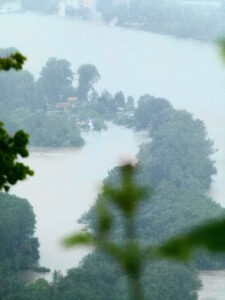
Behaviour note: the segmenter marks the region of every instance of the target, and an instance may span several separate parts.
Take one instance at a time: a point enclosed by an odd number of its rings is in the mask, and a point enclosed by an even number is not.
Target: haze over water
[[[46,16],[27,13],[25,14],[17,14],[1,15],[0,22],[0,47],[17,47],[29,58],[26,67],[37,76],[49,57],[66,58],[72,63],[75,72],[81,64],[88,63],[96,65],[102,78],[98,86],[99,90],[107,89],[113,93],[120,90],[137,98],[146,93],[166,98],[171,101],[176,108],[186,109],[205,122],[209,133],[216,143],[215,147],[220,151],[217,155],[217,159],[222,160],[217,165],[220,174],[225,170],[220,167],[225,164],[225,146],[224,141],[225,125],[225,106],[224,102],[225,94],[225,72],[220,59],[218,48],[214,45],[186,39],[177,39],[170,37],[104,25],[55,16]],[[218,201],[225,204],[225,201],[217,189],[216,196]]]
[[[26,68],[37,76],[45,63],[50,56],[69,59],[75,72],[82,63],[90,63],[96,65],[102,78],[98,86],[98,90],[108,89],[111,93],[121,90],[127,95],[133,95],[137,98],[146,93],[167,98],[176,108],[185,109],[204,121],[210,136],[215,140],[215,147],[219,151],[214,155],[218,171],[211,192],[214,199],[225,206],[225,187],[224,183],[225,173],[225,73],[216,46],[191,40],[177,39],[170,37],[91,23],[55,16],[46,16],[31,14],[13,14],[0,16],[0,47],[16,47],[28,57]],[[112,137],[112,130],[98,135],[103,138],[102,143],[98,144],[99,140],[92,140],[98,134],[90,135],[87,140],[91,139],[93,143],[90,149],[88,145],[82,149],[75,152],[71,151],[44,152],[32,153],[30,160],[31,165],[36,169],[36,178],[22,184],[15,188],[14,192],[29,199],[36,209],[38,221],[42,222],[47,214],[50,220],[55,210],[60,212],[57,221],[60,227],[63,223],[64,229],[60,232],[49,224],[48,230],[53,234],[47,238],[47,234],[39,229],[38,233],[42,234],[41,241],[46,237],[46,242],[64,235],[70,227],[71,223],[66,216],[74,216],[74,220],[80,217],[75,208],[74,198],[77,192],[76,186],[80,187],[78,194],[87,203],[79,202],[79,212],[83,212],[91,205],[93,198],[93,187],[105,177],[107,173],[118,161],[117,156],[132,148],[130,154],[135,155],[138,143],[134,142],[130,131],[113,127],[117,134],[121,134],[119,151],[115,151],[113,142],[109,144]],[[47,265],[55,265],[55,259],[52,255],[54,248],[49,248],[41,262]],[[71,262],[71,256],[68,256],[68,261],[58,259],[60,264],[54,268],[65,269]],[[46,197],[52,201],[53,207],[47,206]],[[55,189],[49,189],[51,177]],[[109,157],[104,155],[110,150],[106,147],[111,147]],[[90,160],[96,159],[92,169]],[[73,166],[77,166],[75,171],[70,170]],[[81,164],[83,169],[78,169]],[[212,299],[222,299],[217,297]]]

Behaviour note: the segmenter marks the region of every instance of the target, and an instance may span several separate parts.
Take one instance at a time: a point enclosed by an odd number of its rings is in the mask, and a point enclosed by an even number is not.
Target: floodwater
[[[45,63],[50,56],[68,59],[72,64],[74,71],[83,63],[91,63],[97,66],[102,78],[97,87],[98,90],[108,89],[112,94],[119,90],[137,98],[143,94],[148,93],[169,99],[176,108],[186,109],[205,122],[210,137],[215,140],[215,148],[219,150],[214,156],[219,174],[214,179],[211,194],[214,200],[225,206],[225,101],[225,74],[216,45],[190,40],[177,39],[170,37],[114,27],[56,16],[46,16],[27,13],[21,14],[2,15],[0,19],[0,47],[16,47],[28,57],[26,67],[37,76]],[[36,177],[14,189],[17,194],[28,198],[34,206],[39,225],[44,222],[42,229],[38,226],[38,232],[42,245],[41,249],[44,256],[41,262],[46,265],[61,269],[71,266],[71,257],[75,257],[73,265],[82,257],[79,253],[67,257],[59,257],[54,245],[56,239],[71,231],[72,224],[76,227],[76,220],[94,201],[93,193],[100,182],[111,168],[118,162],[118,158],[124,150],[134,155],[137,151],[137,144],[132,140],[133,133],[129,131],[123,135],[123,129],[116,128],[116,135],[122,132],[123,138],[118,135],[119,151],[112,141],[111,131],[87,137],[91,139],[93,144],[89,143],[81,150],[71,151],[33,152],[30,159],[30,163],[36,171]],[[225,286],[222,282],[221,277],[225,280],[224,273],[216,272],[201,275],[204,287],[199,299],[225,299]],[[220,290],[223,296],[211,296],[212,284],[215,290]],[[100,147],[98,140],[103,136],[104,141]],[[44,250],[45,242],[51,245]],[[94,142],[91,138],[98,138]],[[106,155],[109,150],[110,156]]]
[[[71,250],[65,249],[61,243],[64,237],[81,228],[77,221],[94,203],[94,201],[101,187],[101,183],[111,169],[126,160],[134,161],[140,145],[146,140],[146,136],[135,133],[128,129],[116,125],[108,124],[108,131],[86,133],[84,136],[86,143],[84,147],[80,149],[63,149],[59,150],[55,149],[48,150],[44,149],[35,150],[31,150],[30,155],[26,162],[35,172],[35,176],[26,181],[18,183],[10,192],[22,197],[28,199],[34,208],[37,220],[37,235],[40,241],[40,264],[49,268],[53,271],[60,270],[65,273],[66,270],[77,265],[83,256],[87,253],[88,249]]]

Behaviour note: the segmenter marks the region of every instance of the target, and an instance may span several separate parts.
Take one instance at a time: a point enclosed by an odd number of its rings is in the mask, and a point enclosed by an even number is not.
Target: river
[[[49,268],[53,271],[60,270],[65,273],[67,269],[77,265],[83,256],[87,253],[88,249],[71,250],[65,249],[61,244],[63,238],[67,235],[81,228],[77,221],[89,209],[94,202],[100,188],[103,180],[107,175],[109,170],[118,165],[125,159],[134,160],[140,146],[147,138],[143,135],[137,134],[130,130],[125,128],[109,124],[107,131],[97,132],[92,132],[83,134],[86,143],[84,147],[80,149],[67,149],[56,150],[36,149],[31,150],[30,157],[25,161],[35,172],[35,176],[26,181],[19,183],[13,188],[11,192],[30,201],[34,209],[37,219],[37,235],[40,241],[40,264]]]
[[[176,108],[186,109],[205,122],[210,137],[215,140],[215,148],[219,150],[214,156],[219,174],[215,177],[211,193],[215,200],[225,207],[225,102],[225,73],[215,45],[190,40],[176,39],[171,37],[114,27],[56,16],[46,16],[27,13],[21,14],[0,15],[0,43],[1,47],[15,46],[29,58],[25,67],[37,76],[49,56],[68,59],[72,64],[74,71],[83,63],[91,63],[96,65],[102,78],[97,87],[98,90],[107,89],[112,93],[121,90],[138,98],[142,94],[149,93],[169,99]],[[62,236],[76,226],[76,220],[93,202],[93,193],[100,182],[111,168],[118,162],[118,158],[124,151],[132,155],[136,154],[138,143],[133,140],[133,133],[124,129],[114,128],[105,133],[95,134],[91,133],[87,138],[87,145],[81,150],[71,151],[33,152],[29,161],[36,171],[36,177],[16,187],[14,192],[29,199],[34,206],[39,224],[45,222],[41,230],[38,224],[37,232],[41,242],[42,263],[49,267],[53,266],[57,269],[64,269],[71,265],[71,258],[74,263],[79,260],[81,253],[68,254],[67,258],[58,256],[55,246],[56,239]],[[222,273],[218,272],[211,275],[205,273],[201,275],[203,282],[203,292],[199,294],[199,299],[225,299],[225,287],[221,285],[221,280],[217,280]],[[222,290],[224,297],[210,295],[211,286],[210,278],[214,283],[215,289]],[[116,133],[119,143],[118,148],[114,146],[111,130]],[[79,203],[79,210],[75,204],[78,199],[83,199]],[[46,242],[49,246],[44,249]],[[106,155],[107,151],[111,154]]]

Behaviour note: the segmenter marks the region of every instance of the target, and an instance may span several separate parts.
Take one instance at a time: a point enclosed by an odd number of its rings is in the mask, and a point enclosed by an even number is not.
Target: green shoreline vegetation
[[[175,110],[169,101],[148,95],[143,95],[140,100],[129,125],[137,130],[144,130],[148,133],[151,141],[141,147],[138,157],[139,170],[136,176],[136,182],[153,190],[153,194],[145,204],[139,209],[136,221],[137,227],[137,234],[140,244],[158,246],[169,238],[188,231],[195,226],[213,218],[218,218],[224,215],[224,209],[207,196],[212,182],[212,176],[216,174],[214,163],[210,157],[214,152],[213,143],[208,137],[204,123],[198,119],[194,119],[190,113],[182,110]],[[37,300],[41,299],[58,300],[96,299],[101,300],[111,299],[128,300],[128,287],[124,275],[111,258],[96,250],[84,258],[78,267],[68,270],[67,275],[63,276],[60,272],[55,272],[51,283],[41,278],[31,285],[17,284],[16,293],[8,293],[3,300]],[[146,265],[141,281],[147,299],[162,300],[183,299],[196,300],[198,291],[201,286],[198,276],[198,270],[210,270],[221,269],[225,267],[225,256],[212,256],[205,252],[198,252],[190,264],[180,264],[164,260],[154,261]],[[105,202],[104,195],[100,193],[94,205],[80,220],[86,230],[94,233],[97,228],[96,217],[97,207]],[[111,211],[114,220],[112,237],[115,242],[121,243],[124,235],[121,216],[116,208],[112,207]],[[119,168],[114,168],[104,182],[117,188],[120,184]]]

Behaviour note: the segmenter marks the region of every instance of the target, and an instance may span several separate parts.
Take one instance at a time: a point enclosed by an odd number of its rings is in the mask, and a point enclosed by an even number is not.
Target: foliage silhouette
[[[7,71],[11,69],[20,70],[22,69],[23,65],[26,60],[26,57],[21,54],[22,53],[16,52],[11,54],[6,57],[2,58],[0,58],[0,71],[5,70],[3,71]]]
[[[0,121],[0,190],[8,191],[11,185],[15,185],[18,180],[24,180],[28,175],[32,176],[33,172],[30,168],[17,161],[19,155],[24,158],[29,155],[27,148],[29,137],[26,133],[21,130],[16,132],[13,136],[10,136],[4,128],[2,123]],[[4,70],[7,71],[11,69],[21,70],[24,63],[26,59],[21,53],[16,52],[0,59],[0,71]]]

